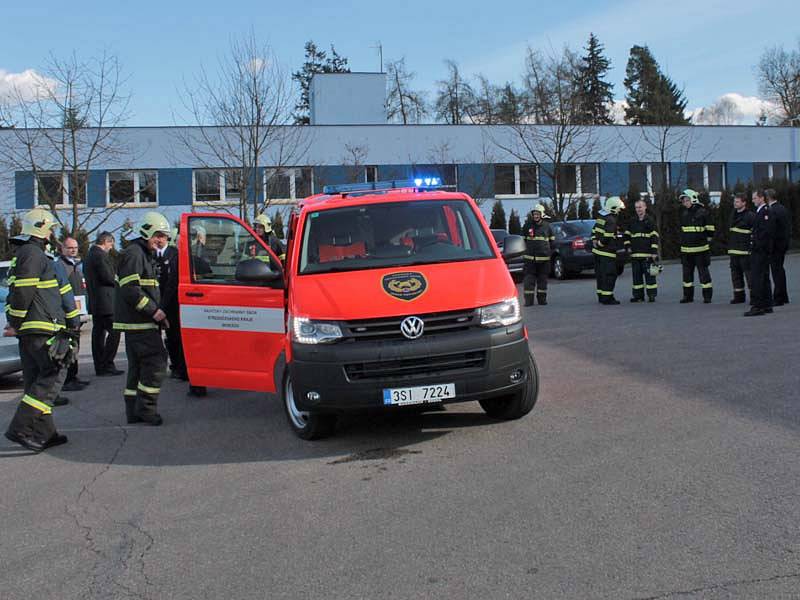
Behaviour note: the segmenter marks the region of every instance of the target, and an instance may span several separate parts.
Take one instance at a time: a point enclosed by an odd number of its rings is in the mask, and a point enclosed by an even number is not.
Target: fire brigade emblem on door
[[[415,272],[401,272],[384,275],[382,279],[382,286],[384,291],[391,296],[406,301],[412,301],[419,297],[427,291],[427,282],[425,278],[421,273]]]

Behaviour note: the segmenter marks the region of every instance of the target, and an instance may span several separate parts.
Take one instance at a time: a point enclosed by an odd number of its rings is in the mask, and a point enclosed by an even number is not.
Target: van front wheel
[[[289,425],[297,436],[305,440],[321,439],[333,434],[336,423],[336,415],[321,414],[299,410],[296,404],[291,378],[287,371],[282,391],[282,398]]]
[[[529,352],[528,369],[528,380],[522,390],[506,396],[479,401],[482,408],[490,417],[506,420],[518,419],[526,415],[533,409],[538,397],[538,369],[533,355]]]

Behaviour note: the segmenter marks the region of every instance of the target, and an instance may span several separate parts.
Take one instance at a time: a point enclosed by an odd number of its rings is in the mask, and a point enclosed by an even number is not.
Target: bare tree
[[[501,94],[501,90],[490,82],[484,75],[481,74],[476,76],[476,82],[473,105],[470,108],[472,122],[487,125],[499,123],[500,117],[498,107]]]
[[[741,121],[743,114],[741,110],[734,100],[727,96],[723,96],[707,108],[703,108],[696,112],[692,117],[692,123],[700,125],[736,125]]]
[[[386,104],[388,121],[406,124],[421,122],[428,112],[424,92],[411,90],[411,84],[415,76],[413,72],[407,71],[404,58],[388,63],[387,73],[388,90]]]
[[[759,83],[760,92],[763,98],[777,107],[773,117],[776,123],[789,126],[800,125],[800,40],[796,50],[786,50],[781,45],[766,50],[762,56],[756,69]]]
[[[185,106],[197,126],[179,130],[178,136],[181,149],[191,155],[196,163],[224,174],[225,187],[224,194],[230,194],[241,218],[254,218],[270,204],[272,186],[257,180],[261,167],[268,166],[275,169],[276,179],[289,166],[298,164],[306,154],[310,138],[304,128],[291,127],[293,94],[289,77],[276,60],[269,46],[259,44],[252,31],[248,36],[231,42],[228,55],[220,60],[216,73],[211,77],[203,67],[193,83],[185,85]],[[263,183],[266,194],[259,193]]]
[[[81,231],[89,235],[103,226],[119,205],[87,206],[87,191],[106,193],[105,183],[99,191],[91,187],[90,170],[100,162],[104,166],[132,159],[132,150],[117,130],[128,117],[129,96],[123,92],[124,82],[121,66],[115,56],[103,52],[99,57],[83,60],[73,53],[69,58],[59,59],[52,55],[31,89],[12,88],[0,112],[10,128],[0,139],[0,162],[13,171],[27,171],[33,174],[38,204],[49,207],[65,233],[74,237]]]
[[[529,48],[524,79],[527,102],[527,113],[522,122],[509,124],[511,134],[507,136],[494,135],[495,143],[521,162],[536,165],[539,175],[540,187],[539,194],[552,199],[555,216],[560,219],[567,216],[580,199],[577,193],[578,165],[594,158],[597,151],[596,131],[590,126],[579,123],[576,117],[580,101],[580,90],[574,85],[577,61],[574,53],[565,48],[561,54],[552,54],[548,56]]]
[[[342,164],[346,167],[347,173],[347,177],[350,183],[364,183],[365,163],[370,151],[366,145],[362,145],[347,143],[345,145],[345,154],[342,160]]]
[[[462,77],[457,63],[452,60],[445,60],[448,72],[447,78],[437,82],[438,90],[435,105],[435,112],[437,119],[451,125],[458,125],[468,121],[474,102],[474,92],[468,81]]]

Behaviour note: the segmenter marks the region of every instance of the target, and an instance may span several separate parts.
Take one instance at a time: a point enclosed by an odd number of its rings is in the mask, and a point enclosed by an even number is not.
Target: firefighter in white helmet
[[[617,252],[619,248],[618,227],[618,215],[626,206],[619,196],[608,197],[605,203],[604,209],[598,217],[592,230],[593,240],[593,252],[595,259],[595,268],[597,284],[597,296],[600,303],[606,305],[616,305],[621,303],[614,296],[614,291],[617,275]]]
[[[524,256],[524,276],[523,285],[525,306],[533,305],[534,295],[539,305],[547,305],[547,287],[550,270],[551,245],[555,240],[551,227],[545,219],[545,207],[541,204],[537,204],[533,208],[525,235],[526,245],[526,252]]]

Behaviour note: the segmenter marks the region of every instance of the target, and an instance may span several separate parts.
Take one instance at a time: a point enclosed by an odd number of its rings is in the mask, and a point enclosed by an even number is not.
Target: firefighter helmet
[[[621,210],[625,208],[625,204],[619,196],[612,196],[607,199],[604,206],[605,211],[612,214],[618,214]]]
[[[648,268],[649,275],[653,277],[658,276],[663,270],[663,266],[660,264],[655,262],[651,262]]]
[[[259,224],[263,226],[266,233],[272,233],[272,223],[270,219],[266,213],[260,213],[254,220],[254,224]]]
[[[680,196],[679,200],[686,198],[690,199],[692,204],[700,204],[699,194],[695,191],[691,189],[684,189]]]
[[[146,240],[150,239],[157,233],[161,233],[165,235],[169,238],[171,235],[171,228],[169,222],[165,216],[160,213],[153,211],[148,211],[143,215],[142,219],[139,223],[136,230],[140,236]]]
[[[22,225],[21,234],[43,239],[47,239],[51,236],[53,228],[56,224],[55,218],[50,211],[40,208],[34,208],[26,213],[22,219]]]
[[[543,204],[537,204],[533,207],[532,212],[538,212],[544,217],[546,213],[546,210]]]

